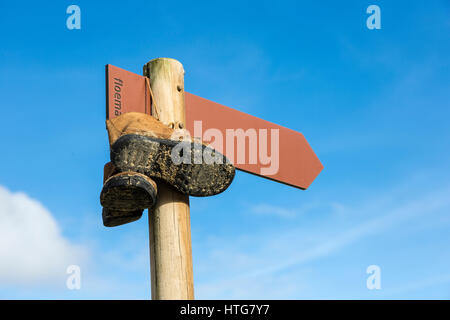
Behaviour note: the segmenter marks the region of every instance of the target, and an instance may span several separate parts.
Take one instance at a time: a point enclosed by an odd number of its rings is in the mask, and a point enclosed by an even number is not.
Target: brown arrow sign
[[[235,165],[240,170],[279,182],[303,189],[307,189],[323,168],[323,166],[302,134],[289,129],[258,118],[189,93],[185,92],[186,126],[191,135],[211,144],[214,148],[226,155]],[[150,109],[151,102],[145,77],[130,72],[111,65],[106,65],[106,85],[107,101],[106,112],[107,118],[113,118],[121,114],[132,111],[150,114]]]

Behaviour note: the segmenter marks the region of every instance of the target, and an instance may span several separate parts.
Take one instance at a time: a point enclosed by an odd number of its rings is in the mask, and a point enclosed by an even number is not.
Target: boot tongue
[[[137,134],[159,138],[164,139],[170,139],[174,130],[159,121],[153,117],[144,113],[132,112],[128,112],[117,117],[106,121],[106,126],[108,131],[109,141],[111,146],[120,136],[127,134]]]

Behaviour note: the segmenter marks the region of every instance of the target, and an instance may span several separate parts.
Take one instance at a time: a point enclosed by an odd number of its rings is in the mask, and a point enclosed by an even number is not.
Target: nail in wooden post
[[[189,197],[173,190],[163,183],[158,183],[158,199],[155,207],[149,213],[149,220],[151,279],[151,289],[152,299],[194,299],[192,255],[191,243]],[[184,77],[184,70],[182,64],[177,60],[165,58],[157,58],[147,63],[144,67],[144,75],[150,78],[150,84],[153,93],[152,114],[165,124],[174,123],[181,123],[185,126]]]

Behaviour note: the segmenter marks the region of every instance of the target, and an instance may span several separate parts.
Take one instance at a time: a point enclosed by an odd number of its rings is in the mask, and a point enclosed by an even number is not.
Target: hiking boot
[[[110,209],[104,208],[102,210],[102,217],[103,223],[105,227],[114,227],[118,226],[139,220],[143,214],[143,210],[138,210],[130,212],[111,211]]]
[[[134,112],[128,112],[106,122],[111,150],[111,162],[122,172],[127,171],[138,172],[153,178],[160,179],[172,186],[181,193],[193,196],[209,196],[217,194],[225,190],[231,184],[236,170],[229,160],[223,155],[210,147],[191,139],[187,141],[181,141],[175,137],[179,132],[163,124],[150,115]]]
[[[138,220],[142,215],[144,209],[153,207],[156,200],[157,188],[155,182],[148,177],[142,174],[134,172],[119,172],[112,163],[107,163],[104,168],[104,184],[100,196],[100,200],[101,204],[104,208],[102,214],[103,222],[105,226],[116,226]]]

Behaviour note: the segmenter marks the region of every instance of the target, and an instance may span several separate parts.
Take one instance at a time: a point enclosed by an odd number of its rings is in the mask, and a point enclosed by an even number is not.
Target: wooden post
[[[192,253],[191,243],[189,197],[177,192],[163,183],[158,183],[158,198],[155,208],[149,211],[149,233],[151,276],[151,289],[152,299],[194,299]],[[150,86],[153,93],[152,114],[166,125],[180,123],[185,126],[184,77],[184,70],[182,64],[177,60],[165,58],[157,58],[147,63],[144,67],[144,76],[150,77]]]

